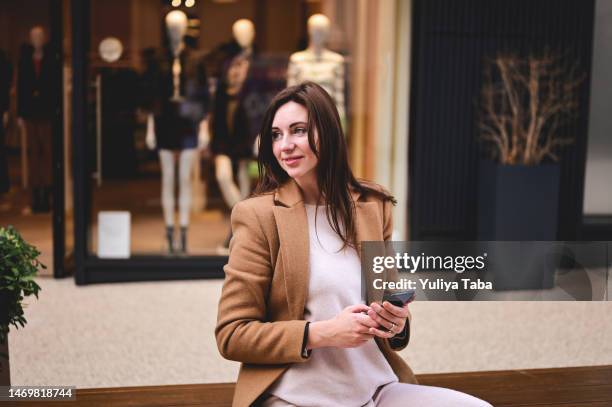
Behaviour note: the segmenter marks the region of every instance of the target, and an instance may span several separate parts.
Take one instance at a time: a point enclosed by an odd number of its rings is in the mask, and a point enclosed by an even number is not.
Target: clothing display
[[[187,252],[187,230],[192,203],[192,173],[197,162],[200,137],[204,138],[203,130],[208,116],[209,94],[208,81],[204,61],[201,54],[193,49],[194,41],[185,41],[188,24],[188,16],[180,10],[173,10],[165,16],[168,50],[158,67],[148,51],[144,56],[147,67],[143,76],[145,87],[143,94],[152,98],[153,102],[144,107],[153,114],[148,116],[146,142],[149,148],[158,148],[161,167],[161,200],[166,230],[167,249],[170,254]],[[176,247],[174,237],[175,213],[176,206],[175,192],[177,163],[178,165],[178,199],[179,223],[181,230],[180,246]],[[155,89],[146,88],[153,85]],[[180,152],[177,157],[174,152]]]
[[[169,53],[158,68],[152,69],[146,74],[156,74],[155,80],[148,80],[145,86],[153,86],[155,89],[146,89],[144,93],[154,97],[153,101],[150,105],[155,117],[155,127],[156,145],[158,149],[176,150],[196,148],[198,143],[199,124],[207,116],[209,104],[209,95],[206,71],[201,56],[189,48],[184,48],[179,57],[181,68],[179,98],[173,100],[173,76],[172,69],[174,58]]]
[[[12,67],[3,50],[0,50],[0,193],[8,192],[10,188],[10,183],[8,171],[8,166],[5,141],[5,129],[3,121],[4,114],[9,110],[9,96],[12,79]]]
[[[338,110],[341,119],[345,118],[345,99],[344,94],[345,80],[344,57],[337,53],[324,49],[319,53],[309,49],[291,54],[287,75],[287,86],[293,86],[301,83],[305,81],[311,81],[316,83],[323,87],[330,95],[333,99]]]
[[[232,58],[241,53],[242,49],[238,43],[234,40],[231,40],[216,47],[205,56],[204,61],[209,76],[218,79],[222,77],[224,73],[224,69],[227,61],[231,60]]]
[[[251,55],[237,54],[227,64],[216,92],[212,120],[212,136],[211,149],[214,154],[221,154],[229,156],[232,160],[244,158],[249,158],[253,156],[253,144],[258,131],[259,123],[252,113],[247,110],[246,101],[249,98],[257,97],[252,77],[254,59]]]
[[[59,85],[56,80],[58,76],[50,47],[47,45],[42,48],[42,57],[37,59],[35,50],[32,45],[27,44],[22,46],[18,69],[17,95],[18,103],[17,115],[24,119],[26,131],[28,155],[28,173],[29,185],[32,190],[32,209],[36,212],[40,211],[45,212],[49,210],[50,191],[52,184],[52,165],[53,143],[52,120],[56,101],[59,90]]]
[[[34,49],[32,45],[27,44],[22,46],[20,56],[18,70],[17,95],[18,106],[17,115],[26,120],[34,119],[43,120],[51,120],[53,113],[54,103],[57,93],[59,84],[56,83],[57,76],[55,70],[58,68],[54,65],[52,51],[48,45],[43,48],[42,60],[34,58]]]
[[[223,45],[213,52],[210,61],[218,61],[220,55],[227,55],[217,87],[211,125],[212,135],[211,150],[215,157],[215,176],[226,204],[230,208],[250,194],[251,184],[248,168],[249,160],[255,156],[254,145],[266,110],[271,97],[284,87],[284,78],[278,87],[271,74],[270,60],[257,57],[253,45],[255,30],[253,23],[245,18],[235,22],[233,26],[234,41]],[[238,186],[234,181],[234,174],[237,174]],[[224,248],[228,245],[230,239],[225,239]]]

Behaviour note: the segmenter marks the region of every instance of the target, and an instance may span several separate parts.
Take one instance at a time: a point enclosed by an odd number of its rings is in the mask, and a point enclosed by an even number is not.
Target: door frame
[[[227,256],[193,256],[181,258],[158,255],[135,255],[128,259],[101,259],[88,253],[90,238],[89,226],[92,214],[90,165],[86,162],[91,141],[87,131],[90,127],[87,111],[88,83],[90,79],[88,73],[91,27],[90,21],[91,17],[90,12],[91,0],[71,0],[72,33],[72,140],[74,219],[74,254],[75,280],[78,285],[98,283],[134,281],[169,280],[223,278],[224,274],[222,268],[227,262]]]
[[[50,45],[53,53],[54,65],[57,67],[53,81],[57,85],[55,90],[57,95],[52,122],[52,177],[53,181],[52,196],[53,200],[52,213],[53,270],[53,278],[59,278],[66,277],[69,273],[67,267],[66,250],[65,215],[64,142],[63,91],[64,87],[63,72],[63,5],[62,0],[51,0],[49,4],[50,16]]]

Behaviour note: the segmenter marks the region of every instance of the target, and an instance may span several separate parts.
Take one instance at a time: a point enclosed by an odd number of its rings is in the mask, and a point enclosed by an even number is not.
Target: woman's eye
[[[297,128],[295,128],[294,132],[297,134],[305,134],[307,132],[306,129],[307,128],[299,127]]]
[[[280,138],[281,137],[281,133],[279,132],[272,132],[272,140],[276,140]]]

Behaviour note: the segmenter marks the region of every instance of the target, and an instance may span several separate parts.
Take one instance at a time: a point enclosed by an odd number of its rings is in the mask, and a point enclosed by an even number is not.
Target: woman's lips
[[[299,161],[304,157],[298,156],[294,157],[286,158],[284,160],[285,164],[292,167],[298,165]]]

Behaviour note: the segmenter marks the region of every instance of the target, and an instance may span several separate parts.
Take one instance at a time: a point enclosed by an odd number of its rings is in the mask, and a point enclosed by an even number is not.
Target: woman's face
[[[305,107],[295,102],[291,101],[279,107],[274,117],[272,125],[272,145],[273,153],[280,165],[287,173],[290,177],[294,179],[300,184],[307,182],[316,182],[316,168],[318,159],[310,147],[308,140],[308,112]],[[315,129],[313,128],[315,144],[318,145],[318,136]]]

